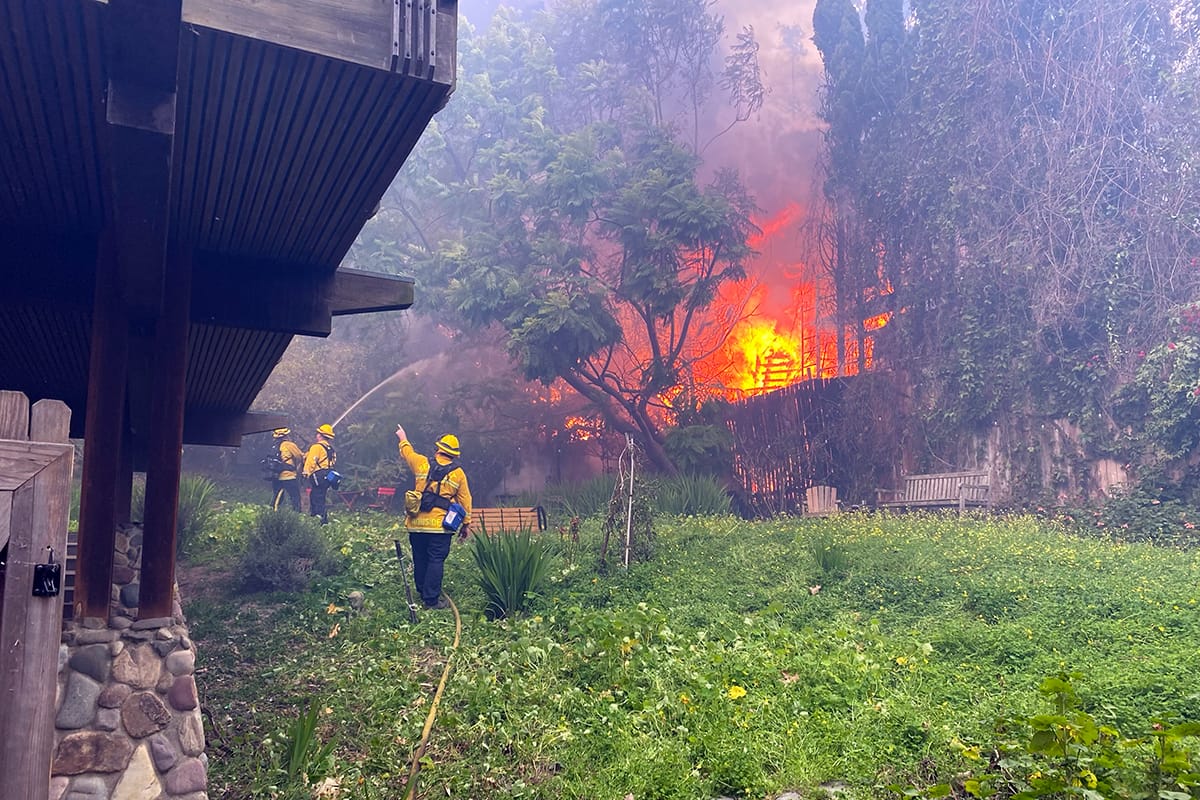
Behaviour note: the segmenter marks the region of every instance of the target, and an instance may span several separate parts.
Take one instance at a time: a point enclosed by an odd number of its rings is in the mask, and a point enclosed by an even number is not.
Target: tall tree
[[[813,21],[826,66],[827,192],[835,230],[848,231],[829,253],[835,268],[864,276],[879,275],[894,312],[876,351],[912,400],[922,427],[919,449],[929,458],[953,464],[971,455],[969,444],[986,431],[1014,430],[1008,453],[1035,452],[1040,445],[1032,418],[1061,419],[1082,427],[1089,457],[1115,453],[1135,464],[1140,459],[1112,418],[1112,398],[1136,372],[1139,356],[1158,344],[1180,300],[1200,296],[1200,272],[1190,266],[1200,244],[1196,212],[1200,189],[1192,176],[1197,104],[1180,100],[1194,95],[1193,20],[1171,0],[1073,0],[1051,4],[1014,0],[988,0],[966,4],[952,0],[869,0],[862,20],[846,0],[821,0]],[[864,266],[860,254],[866,245],[876,248],[875,259]],[[1068,470],[1053,467],[1044,477],[1047,487]],[[1013,467],[1015,471],[1042,469],[1046,461]]]
[[[463,40],[459,89],[435,122],[355,252],[365,263],[380,257],[421,278],[421,305],[446,321],[462,321],[475,337],[502,338],[525,376],[546,382],[561,380],[590,401],[613,429],[636,434],[650,459],[662,470],[674,469],[663,447],[663,426],[672,418],[667,395],[690,380],[690,363],[700,356],[699,343],[720,339],[704,311],[723,283],[742,278],[752,203],[734,175],[720,171],[703,187],[697,177],[699,124],[717,85],[726,92],[735,122],[750,117],[765,95],[752,30],[737,36],[718,75],[723,20],[713,12],[713,0],[630,2],[623,0],[568,0],[528,17],[502,11],[482,35],[468,30]]]
[[[624,134],[610,126],[596,125],[562,136],[542,135],[529,142],[513,141],[496,156],[497,168],[464,239],[442,251],[435,267],[448,277],[448,300],[464,319],[477,326],[499,325],[508,333],[509,351],[529,378],[547,382],[561,379],[594,404],[614,429],[636,435],[657,467],[670,473],[675,469],[663,446],[669,392],[684,382],[695,337],[705,321],[703,313],[723,283],[743,279],[752,203],[732,174],[720,173],[707,188],[696,183],[697,159],[653,126]]]

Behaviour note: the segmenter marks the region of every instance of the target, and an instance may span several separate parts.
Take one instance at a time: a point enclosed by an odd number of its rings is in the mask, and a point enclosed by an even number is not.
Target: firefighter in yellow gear
[[[301,500],[299,475],[303,468],[305,456],[300,447],[291,440],[290,429],[285,427],[274,429],[274,457],[278,460],[280,468],[273,482],[274,494],[273,509],[278,511],[281,507],[285,494],[289,500],[292,508],[296,513],[301,513]]]
[[[333,445],[335,434],[331,424],[321,424],[316,431],[316,440],[309,448],[305,456],[303,472],[310,485],[309,501],[310,515],[320,517],[323,525],[328,523],[326,504],[327,492],[329,487],[328,476],[336,462],[336,455]]]
[[[448,514],[458,513],[458,508],[451,511],[453,503],[461,506],[462,520],[458,530],[461,540],[469,536],[472,502],[467,476],[458,461],[461,451],[457,437],[450,433],[437,439],[433,461],[415,450],[402,426],[397,425],[396,433],[399,443],[399,454],[415,476],[415,493],[422,497],[416,510],[410,510],[407,501],[405,524],[413,556],[414,581],[426,608],[437,609],[448,607],[448,601],[442,594],[444,562],[449,553],[454,532],[445,526]],[[398,551],[402,546],[401,541],[395,541]]]

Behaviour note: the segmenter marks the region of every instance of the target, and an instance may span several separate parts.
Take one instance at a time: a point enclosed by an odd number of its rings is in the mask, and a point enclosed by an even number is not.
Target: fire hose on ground
[[[461,640],[462,624],[460,615],[456,605],[451,597],[447,593],[446,597],[455,617],[455,632],[454,639],[428,714],[425,722],[420,741],[411,761],[409,775],[407,783],[408,789],[406,796],[407,800],[412,800],[416,797],[417,781],[420,766],[420,762],[426,750],[436,716],[439,704],[447,683],[454,657]],[[412,613],[415,619],[415,609]]]

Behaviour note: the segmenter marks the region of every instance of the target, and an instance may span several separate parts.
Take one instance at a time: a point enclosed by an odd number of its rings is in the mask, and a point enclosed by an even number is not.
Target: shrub
[[[319,523],[314,517],[299,515],[289,510],[263,510],[259,515],[247,539],[245,551],[240,562],[240,578],[244,587],[250,590],[305,591],[314,577],[333,573],[335,566],[331,546],[324,536]]]
[[[659,484],[656,493],[656,503],[657,511],[665,515],[688,516],[719,516],[728,515],[732,512],[730,497],[722,485],[714,477],[682,475],[664,480]]]
[[[1057,518],[1078,535],[1127,542],[1145,542],[1165,546],[1193,547],[1200,543],[1196,530],[1196,514],[1180,501],[1144,484],[1130,487],[1116,487],[1100,507],[1089,509],[1071,509],[1059,512]]]
[[[954,779],[962,788],[962,793],[976,797],[1060,798],[1077,797],[1099,800],[1134,798],[1169,798],[1179,800],[1195,796],[1200,783],[1195,742],[1200,735],[1200,723],[1151,720],[1144,736],[1123,736],[1116,726],[1084,709],[1072,680],[1079,674],[1061,674],[1043,679],[1038,692],[1052,704],[1048,713],[1006,717],[997,721],[993,741],[971,745],[957,739],[953,741],[967,769],[958,771]],[[888,787],[907,798],[944,797],[953,792],[949,782],[918,788],[895,785]]]
[[[489,619],[503,618],[524,610],[529,596],[537,590],[547,574],[553,553],[553,545],[535,538],[529,531],[520,533],[473,537],[473,556],[480,570],[480,584],[487,600],[485,612]]]

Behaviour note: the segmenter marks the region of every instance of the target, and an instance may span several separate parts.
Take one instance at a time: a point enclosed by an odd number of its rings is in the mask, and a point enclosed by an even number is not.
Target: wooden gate
[[[4,798],[43,798],[48,797],[54,730],[57,660],[62,630],[63,595],[34,596],[34,565],[47,563],[51,554],[60,565],[65,561],[74,450],[67,442],[71,410],[59,401],[40,401],[31,407],[22,393],[0,391],[0,563],[0,693],[0,771]]]

